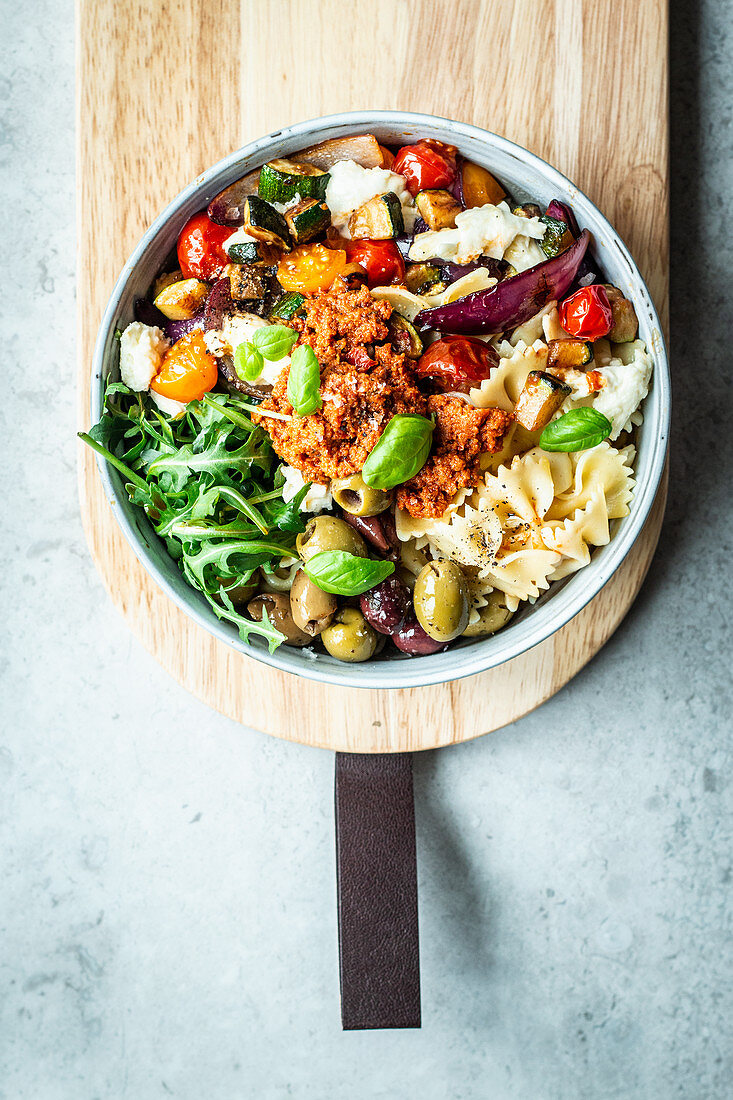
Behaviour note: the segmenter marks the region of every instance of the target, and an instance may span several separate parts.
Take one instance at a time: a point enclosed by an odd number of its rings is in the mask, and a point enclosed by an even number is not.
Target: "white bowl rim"
[[[363,132],[390,127],[447,127],[457,137],[484,143],[487,154],[496,149],[541,173],[549,185],[572,193],[574,203],[595,218],[626,265],[633,284],[637,309],[642,303],[654,335],[654,381],[644,407],[645,422],[653,420],[647,478],[636,485],[630,514],[624,518],[606,546],[595,550],[590,563],[545,594],[544,601],[500,633],[432,656],[393,659],[350,665],[282,646],[271,655],[266,648],[242,642],[234,627],[217,619],[194,588],[189,599],[181,596],[167,575],[150,557],[125,510],[114,505],[126,498],[120,475],[99,455],[96,460],[105,493],[124,535],[141,564],[179,608],[211,634],[247,656],[279,670],[341,687],[402,689],[434,685],[481,673],[523,654],[546,640],[574,618],[605,586],[624,561],[641,532],[654,503],[665,467],[671,411],[671,391],[668,359],[661,324],[650,293],[625,243],[594,203],[565,176],[535,154],[504,137],[470,124],[423,113],[388,110],[343,112],[300,122],[265,135],[222,158],[178,193],[145,232],[122,269],[101,320],[93,356],[90,407],[92,424],[99,418],[104,392],[105,352],[127,284],[144,254],[161,229],[211,180],[278,143],[300,138],[303,145],[313,144],[325,129],[344,126]],[[177,564],[170,558],[170,567],[180,577]],[[231,182],[243,174],[240,168]]]

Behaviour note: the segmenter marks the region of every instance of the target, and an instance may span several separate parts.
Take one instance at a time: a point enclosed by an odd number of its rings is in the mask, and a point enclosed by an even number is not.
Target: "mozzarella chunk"
[[[160,411],[169,416],[176,418],[180,417],[185,411],[187,406],[186,403],[172,399],[160,394],[151,389],[149,394],[154,404],[158,407]]]
[[[603,387],[596,396],[593,407],[606,416],[612,422],[611,441],[616,440],[622,431],[629,431],[637,418],[631,418],[647,395],[652,371],[652,361],[645,349],[642,341],[636,341],[632,344],[623,346],[623,359],[615,357],[605,366],[598,369],[598,373],[603,380]]]
[[[407,188],[405,177],[382,168],[365,168],[353,161],[341,161],[330,167],[325,201],[331,213],[332,224],[343,237],[350,238],[347,224],[351,213],[375,196],[391,192],[400,199],[406,232],[412,230],[416,215],[413,199]]]
[[[471,262],[483,255],[498,259],[504,258],[506,252],[518,236],[540,241],[547,228],[538,218],[526,218],[513,215],[506,202],[502,201],[497,205],[488,204],[463,211],[457,215],[455,227],[418,234],[410,248],[409,259],[418,262],[434,258],[452,262],[465,263]]]
[[[159,327],[146,325],[141,322],[133,322],[123,331],[120,343],[120,371],[122,382],[132,390],[138,392],[147,390],[153,377],[158,373],[164,355],[170,344]]]
[[[314,513],[331,509],[333,505],[333,499],[329,486],[313,483],[307,493],[300,506],[301,511]],[[306,483],[298,469],[284,464],[282,470],[285,480],[282,490],[283,501],[290,502]]]

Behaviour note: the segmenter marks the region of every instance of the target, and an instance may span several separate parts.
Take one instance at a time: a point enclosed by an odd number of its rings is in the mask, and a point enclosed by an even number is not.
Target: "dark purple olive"
[[[398,577],[392,575],[360,597],[360,605],[362,613],[369,624],[380,633],[392,635],[400,629],[406,617],[411,614],[412,604],[411,596],[408,588]]]
[[[394,521],[391,515],[387,513],[369,517],[363,516],[357,516],[344,511],[341,517],[356,530],[376,549],[386,558],[390,560],[396,560],[397,549],[399,545],[394,528]]]
[[[433,654],[447,649],[447,643],[436,641],[425,632],[414,617],[408,618],[399,631],[392,634],[392,640],[399,650],[413,656],[417,656]]]

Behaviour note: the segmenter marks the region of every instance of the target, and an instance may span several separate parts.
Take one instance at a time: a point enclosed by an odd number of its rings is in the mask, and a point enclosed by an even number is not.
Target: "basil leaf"
[[[243,342],[237,346],[234,356],[234,368],[236,373],[241,380],[247,382],[254,382],[261,374],[264,366],[263,357],[259,350],[251,342]]]
[[[547,425],[540,436],[540,447],[547,451],[575,452],[595,447],[610,435],[612,424],[605,415],[591,407],[581,407],[572,410]]]
[[[298,416],[305,416],[314,412],[321,407],[322,403],[319,391],[320,385],[320,367],[314,352],[309,345],[299,345],[292,354],[287,386],[287,397]]]
[[[288,355],[299,334],[289,327],[281,325],[272,325],[265,328],[258,328],[253,335],[253,344],[263,357],[270,361],[276,361]]]
[[[431,420],[416,414],[397,414],[389,422],[380,438],[368,457],[362,471],[362,478],[369,486],[384,490],[390,489],[410,479],[424,466],[429,454],[434,426]]]
[[[380,561],[360,557],[343,551],[323,551],[311,556],[304,565],[304,571],[312,582],[325,592],[345,596],[358,596],[380,583],[394,572],[394,562]]]

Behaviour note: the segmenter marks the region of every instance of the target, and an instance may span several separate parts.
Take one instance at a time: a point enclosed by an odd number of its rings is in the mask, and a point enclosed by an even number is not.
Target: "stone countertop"
[[[191,698],[144,652],[113,608],[91,563],[80,525],[75,484],[73,26],[69,0],[44,0],[32,10],[5,5],[6,64],[2,76],[2,164],[11,268],[2,295],[4,369],[11,382],[1,409],[6,460],[2,732],[0,736],[0,933],[0,1100],[79,1100],[168,1097],[429,1100],[724,1099],[732,1079],[730,934],[725,908],[731,886],[730,486],[733,458],[724,389],[730,386],[731,98],[724,78],[732,71],[730,5],[723,0],[678,6],[672,20],[672,339],[675,403],[670,502],[660,548],[639,598],[610,644],[561,693],[524,720],[478,741],[415,759],[424,1024],[421,1032],[341,1033],[339,1015],[331,756],[242,729]]]

